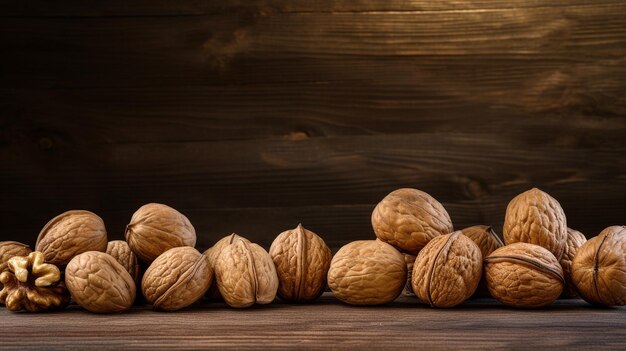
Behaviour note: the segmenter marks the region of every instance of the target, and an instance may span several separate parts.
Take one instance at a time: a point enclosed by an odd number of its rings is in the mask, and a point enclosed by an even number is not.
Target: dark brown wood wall
[[[369,217],[375,203],[396,187],[417,187],[443,201],[457,228],[475,224],[492,224],[500,232],[507,202],[518,193],[536,185],[556,197],[566,210],[569,225],[593,236],[607,225],[626,223],[626,4],[623,0],[355,1],[199,0],[0,1],[0,238],[33,243],[41,227],[53,216],[68,209],[89,209],[104,217],[111,237],[119,239],[133,211],[146,202],[165,202],[189,216],[199,233],[199,247],[208,247],[219,237],[234,231],[268,246],[276,234],[301,222],[327,240],[335,248],[349,240],[373,237]]]

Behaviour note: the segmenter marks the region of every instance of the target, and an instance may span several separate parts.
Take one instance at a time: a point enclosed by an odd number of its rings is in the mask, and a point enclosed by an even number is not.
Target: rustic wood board
[[[222,349],[442,349],[498,350],[503,349],[540,349],[623,350],[626,343],[626,308],[595,308],[580,300],[562,300],[547,308],[539,310],[524,310],[510,309],[489,299],[474,300],[454,309],[432,309],[410,297],[401,297],[392,304],[378,307],[353,307],[340,303],[327,293],[317,303],[310,305],[292,305],[279,303],[242,310],[231,309],[221,303],[205,304],[187,310],[170,313],[153,312],[147,307],[137,307],[128,313],[117,315],[93,315],[73,305],[68,310],[47,314],[15,314],[0,309],[1,349],[44,349],[153,350],[188,349],[212,347]]]

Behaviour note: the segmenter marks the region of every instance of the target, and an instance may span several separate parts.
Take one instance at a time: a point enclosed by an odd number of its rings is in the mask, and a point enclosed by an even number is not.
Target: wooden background
[[[56,214],[71,209],[89,209],[104,217],[111,238],[120,238],[134,210],[146,202],[164,202],[190,217],[199,234],[198,246],[204,248],[232,230],[268,246],[278,232],[302,223],[325,238],[333,248],[353,239],[373,237],[369,217],[375,203],[396,187],[417,187],[442,200],[457,228],[475,224],[492,224],[500,233],[506,204],[515,195],[536,185],[556,197],[565,208],[569,225],[593,236],[608,225],[624,224],[626,209],[626,3],[622,0],[361,1],[191,0],[0,1],[0,239],[33,243],[41,227]]]

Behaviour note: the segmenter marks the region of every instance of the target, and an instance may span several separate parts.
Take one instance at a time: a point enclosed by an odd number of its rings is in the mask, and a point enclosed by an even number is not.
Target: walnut
[[[188,218],[176,210],[166,205],[154,203],[150,203],[139,208],[133,215],[130,223],[126,226],[125,238],[133,252],[142,260],[147,263],[150,263],[160,255],[171,248],[186,246],[194,247],[196,242],[196,233],[194,228]]]
[[[626,226],[612,226],[605,229],[597,236],[589,240],[580,247],[573,260],[571,268],[573,281],[581,297],[591,304],[610,306],[621,306],[626,304]]]
[[[28,256],[32,252],[29,246],[15,241],[2,241],[0,244],[0,273],[8,269],[8,260],[15,256]]]
[[[372,214],[371,220],[376,236],[381,240],[390,244],[405,253],[416,254],[432,239],[436,236],[449,233],[453,231],[452,223],[446,210],[440,203],[428,194],[416,189],[404,188],[393,191],[389,194],[377,205]]]
[[[567,226],[565,214],[558,201],[546,193],[536,188],[534,188],[515,197],[507,206],[504,225],[504,240],[507,245],[513,243],[520,242],[524,242],[541,246],[552,252],[557,259],[561,258],[565,249],[567,238]]]
[[[481,251],[482,257],[485,258],[495,250],[505,245],[504,244],[492,228],[491,226],[477,225],[462,229],[462,233],[465,235],[477,244]],[[473,296],[476,297],[490,297],[486,283],[484,274]]]
[[[119,240],[115,240],[109,242],[107,246],[106,253],[110,255],[118,261],[128,272],[134,280],[136,284],[139,282],[140,272],[140,267],[138,257],[132,251],[129,246],[125,241]]]
[[[217,242],[210,248],[206,250],[203,254],[208,257],[210,265],[213,271],[215,271],[215,261],[217,257],[221,252],[223,248],[235,242],[239,239],[241,239],[249,243],[249,240],[233,232],[232,234],[222,238]],[[217,279],[213,279],[211,286],[207,292],[207,296],[212,299],[222,299],[221,295],[217,286]]]
[[[81,210],[71,210],[57,216],[48,222],[41,231],[37,239],[36,246],[36,251],[43,252],[45,261],[63,268],[72,258],[81,253],[89,251],[98,251],[105,252],[107,244],[107,234],[103,220],[98,216],[92,212]]]
[[[263,248],[258,245],[239,238],[233,243],[223,248],[215,260],[215,273],[219,290],[226,303],[231,307],[240,308],[248,307],[254,304],[269,304],[275,299],[279,283],[275,267],[270,255]]]
[[[421,250],[416,259],[412,279],[413,291],[419,299],[435,307],[452,307],[460,304],[470,297],[475,291],[481,278],[482,270],[482,257],[480,249],[474,242],[459,231],[449,234],[439,236],[433,239]]]
[[[407,268],[407,279],[406,284],[404,290],[404,295],[409,296],[414,296],[415,294],[413,290],[412,283],[412,274],[416,257],[415,255],[407,254],[403,254]]]
[[[499,301],[509,306],[527,308],[534,308],[546,306],[554,302],[562,292],[565,282],[562,269],[556,257],[549,250],[537,245],[519,242],[508,245],[495,250],[485,259],[485,275],[490,294]]]
[[[89,251],[74,257],[67,266],[65,272],[65,281],[73,299],[76,303],[90,312],[99,313],[109,313],[120,312],[130,309],[136,297],[136,286],[133,279],[124,267],[113,257],[103,252]]]
[[[578,296],[576,288],[571,279],[571,266],[573,258],[580,247],[586,242],[586,238],[581,232],[568,228],[568,237],[567,239],[564,253],[560,260],[560,263],[563,269],[566,284],[561,296],[563,298],[573,298]]]
[[[0,281],[3,285],[0,295],[0,303],[5,304],[7,308],[12,311],[19,311],[23,309],[29,312],[36,312],[64,308],[70,302],[69,294],[61,278],[61,271],[53,264],[45,263],[44,256],[41,252],[32,252],[26,256],[15,256],[9,259],[7,263],[7,270],[0,274]]]
[[[401,253],[392,246],[382,241],[376,240],[359,240],[345,245],[333,256],[328,274],[328,285],[335,297],[344,302],[354,305],[375,305],[389,303],[396,299],[402,291],[406,283],[407,270],[405,260]]]
[[[326,285],[326,278],[332,256],[331,252],[323,239],[299,224],[295,229],[288,230],[278,235],[272,244],[269,253],[275,265],[279,281],[278,295],[281,299],[292,302],[309,302],[318,298],[323,292]]]
[[[207,257],[191,247],[177,247],[167,251],[154,260],[144,274],[142,281],[142,291],[145,298],[156,310],[171,311],[179,310],[192,304],[202,298],[207,291],[213,279],[213,273]]]

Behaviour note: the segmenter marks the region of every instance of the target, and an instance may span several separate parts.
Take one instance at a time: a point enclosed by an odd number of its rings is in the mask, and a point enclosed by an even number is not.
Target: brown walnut
[[[560,262],[564,272],[566,284],[561,296],[563,298],[573,298],[578,296],[575,285],[573,283],[571,277],[571,269],[572,261],[579,248],[586,242],[586,238],[581,232],[568,228],[568,236],[563,256],[561,257]]]
[[[407,279],[406,284],[404,290],[404,295],[409,296],[414,296],[415,294],[413,290],[412,283],[412,274],[414,266],[415,261],[417,256],[409,254],[403,254],[407,268]]]
[[[221,295],[229,306],[237,308],[243,308],[258,304],[269,304],[275,299],[279,283],[275,267],[270,255],[263,248],[258,245],[239,238],[233,243],[223,248],[215,260],[215,273],[219,290]]]
[[[462,229],[462,233],[476,243],[480,249],[483,258],[487,257],[491,253],[504,245],[502,241],[492,228],[491,226],[477,225]],[[473,296],[476,297],[486,297],[490,296],[486,283],[484,274]]]
[[[29,246],[15,241],[2,241],[0,244],[0,273],[8,269],[8,260],[13,257],[18,256],[28,256],[32,252]]]
[[[546,193],[536,188],[533,188],[513,198],[508,205],[506,211],[503,234],[504,240],[507,245],[518,242],[524,242],[541,246],[552,252],[557,259],[561,258],[565,249],[567,238],[567,226],[565,214],[558,201]]]
[[[215,263],[216,259],[219,255],[223,249],[225,247],[234,243],[239,239],[241,239],[249,243],[249,240],[233,232],[232,234],[222,238],[217,242],[210,248],[206,250],[203,254],[209,259],[209,263],[213,271],[215,272]],[[213,279],[211,286],[207,292],[207,296],[212,299],[222,299],[221,295],[217,286],[217,279]]]
[[[41,231],[37,239],[36,246],[36,251],[42,252],[46,261],[61,267],[67,265],[72,258],[79,254],[89,251],[98,251],[105,252],[107,244],[107,233],[103,220],[98,216],[92,212],[81,210],[71,210],[57,216],[48,222]]]
[[[103,252],[89,251],[74,257],[67,266],[65,272],[65,282],[71,294],[72,298],[76,303],[90,312],[99,313],[112,313],[125,311],[131,307],[136,297],[136,286],[133,279],[124,267],[113,257]]]
[[[545,306],[554,302],[562,292],[565,282],[561,266],[555,256],[549,250],[537,245],[519,242],[511,244],[500,248],[492,252],[485,260],[485,275],[490,294],[502,303],[513,307],[530,308],[536,308]]]
[[[5,304],[7,308],[12,311],[16,311],[25,310],[29,312],[36,312],[64,308],[68,304],[70,299],[69,294],[61,278],[61,271],[53,264],[45,263],[44,257],[41,252],[32,252],[26,256],[15,256],[9,259],[7,263],[7,270],[0,274],[0,281],[3,285],[0,295],[0,303]]]
[[[300,224],[294,229],[288,230],[278,235],[272,244],[269,253],[275,265],[279,281],[278,296],[285,301],[296,302],[309,302],[318,298],[323,292],[326,285],[326,279],[332,256],[331,252],[324,240],[313,232],[306,229]]]
[[[451,307],[461,304],[471,296],[475,291],[481,278],[482,270],[482,257],[480,249],[474,242],[459,231],[437,237],[432,240],[421,250],[416,259],[412,279],[413,291],[420,300],[429,304],[433,307]]]
[[[390,303],[397,298],[402,291],[406,283],[407,269],[403,255],[391,245],[379,240],[361,240],[349,243],[342,247],[333,257],[328,274],[328,285],[335,297],[346,303],[354,305],[374,305]]]
[[[377,238],[395,247],[405,253],[416,254],[434,237],[452,232],[453,228],[449,215],[443,206],[436,200],[428,194],[416,189],[404,188],[393,191],[389,194],[377,205],[372,214],[371,221]]]
[[[139,282],[140,272],[140,267],[138,257],[132,251],[129,246],[125,241],[119,240],[115,240],[109,242],[107,246],[106,253],[110,255],[118,261],[128,272],[134,280],[136,284]]]
[[[150,263],[160,255],[171,248],[187,246],[194,247],[196,242],[196,233],[194,228],[188,218],[176,210],[166,205],[154,203],[150,203],[139,208],[133,215],[130,223],[126,226],[125,238],[133,252],[144,262]]]
[[[626,304],[626,226],[612,226],[605,229],[597,236],[589,240],[580,247],[573,260],[571,268],[573,281],[581,297],[591,304],[610,306],[621,306]]]
[[[154,260],[144,274],[142,281],[142,291],[145,298],[156,310],[171,311],[179,310],[192,304],[201,299],[207,291],[213,279],[213,273],[207,257],[191,247],[177,247],[167,251]]]

